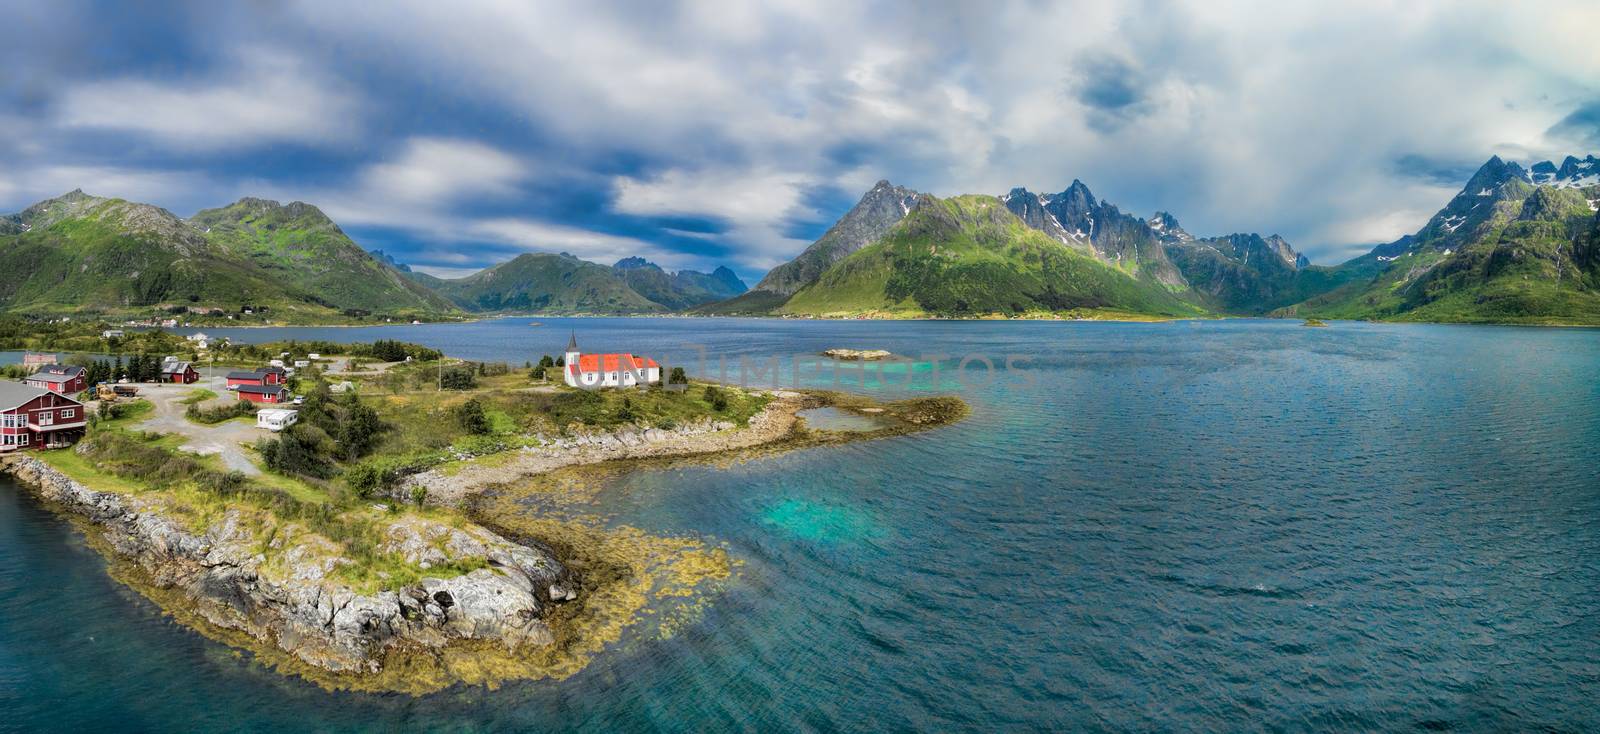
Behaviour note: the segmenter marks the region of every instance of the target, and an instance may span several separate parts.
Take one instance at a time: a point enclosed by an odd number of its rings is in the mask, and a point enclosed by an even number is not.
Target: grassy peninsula
[[[507,679],[570,676],[636,621],[683,622],[693,605],[664,614],[653,605],[699,598],[730,579],[735,561],[711,543],[609,526],[588,513],[530,510],[505,504],[511,486],[480,481],[500,470],[519,480],[603,464],[622,469],[693,455],[713,457],[898,434],[959,420],[966,407],[951,397],[882,404],[857,396],[743,389],[673,377],[674,386],[588,392],[560,385],[551,359],[518,365],[459,361],[417,345],[390,343],[350,346],[286,343],[233,348],[228,360],[244,362],[258,354],[319,352],[319,359],[293,377],[291,388],[304,397],[299,422],[276,434],[254,428],[254,406],[234,402],[214,377],[195,385],[142,385],[139,399],[92,404],[90,431],[75,449],[7,456],[5,467],[73,518],[111,562],[113,574],[207,637],[247,650],[263,663],[334,689],[422,693],[458,684],[495,685]],[[856,435],[807,429],[797,410],[823,404],[880,417],[882,429]]]

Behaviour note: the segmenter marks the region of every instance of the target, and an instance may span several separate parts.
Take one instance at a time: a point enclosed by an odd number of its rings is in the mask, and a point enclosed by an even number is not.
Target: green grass
[[[218,397],[217,393],[211,390],[204,388],[193,388],[179,403],[185,405],[194,405],[214,399]]]

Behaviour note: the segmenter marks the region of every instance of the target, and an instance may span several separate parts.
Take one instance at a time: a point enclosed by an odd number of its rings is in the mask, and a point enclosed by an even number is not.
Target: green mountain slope
[[[800,289],[778,311],[788,314],[823,315],[868,314],[898,316],[940,315],[963,316],[1092,310],[1165,316],[1192,315],[1201,311],[1165,288],[1134,277],[1027,226],[996,197],[971,195],[942,200],[924,194],[913,208],[880,239],[834,264],[813,284]]]
[[[1600,187],[1579,175],[1536,184],[1524,169],[1495,157],[1483,166],[1465,188],[1417,233],[1347,263],[1374,269],[1373,275],[1286,309],[1282,313],[1314,317],[1422,321],[1575,324],[1600,324],[1600,262],[1596,255]]]
[[[244,304],[265,304],[288,313],[323,314],[334,306],[315,295],[274,281],[247,262],[239,262],[218,251],[197,231],[163,209],[149,205],[91,196],[80,190],[39,203],[12,217],[14,234],[0,235],[0,259],[7,263],[7,277],[0,279],[0,306],[11,311],[35,313],[135,313],[170,307],[220,308],[231,311]]]
[[[609,268],[564,254],[541,254],[522,254],[513,259],[461,279],[440,279],[420,274],[413,275],[418,281],[429,285],[463,308],[474,311],[534,311],[548,313],[652,313],[668,311],[667,307],[642,296],[631,288]]]
[[[359,247],[330,219],[314,206],[297,201],[284,205],[268,200],[246,197],[227,207],[200,211],[189,222],[202,230],[205,238],[223,252],[255,265],[267,276],[318,296],[342,308],[396,314],[450,311],[455,307],[446,299],[413,280]]]
[[[351,309],[394,315],[431,314],[455,310],[448,301],[405,279],[361,250],[315,207],[298,203],[285,206],[248,198],[227,208],[203,211],[195,221],[183,221],[164,209],[150,205],[92,196],[77,190],[0,219],[0,256],[7,264],[7,277],[0,281],[0,309],[36,314],[87,313],[121,316],[148,316],[158,312],[236,313],[246,306],[268,309],[273,320],[318,322],[345,318]]]

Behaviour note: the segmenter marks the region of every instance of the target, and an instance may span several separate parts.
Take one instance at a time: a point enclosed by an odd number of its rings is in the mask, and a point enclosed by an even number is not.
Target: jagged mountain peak
[[[1183,228],[1172,214],[1164,211],[1156,211],[1147,221],[1147,225],[1160,237],[1163,242],[1182,243],[1193,241],[1194,237]]]
[[[1600,160],[1591,154],[1581,158],[1571,155],[1566,156],[1559,168],[1551,161],[1542,161],[1533,165],[1530,170],[1531,174],[1530,181],[1541,186],[1552,186],[1558,188],[1600,186]]]
[[[1519,180],[1531,183],[1531,177],[1519,164],[1502,160],[1498,155],[1494,155],[1477,170],[1462,191],[1462,195],[1490,196],[1494,190],[1499,188],[1508,181]]]
[[[816,281],[827,268],[860,249],[878,240],[896,224],[926,200],[926,195],[883,179],[863,195],[857,204],[796,258],[769,271],[753,290],[785,297]]]
[[[621,258],[612,266],[620,270],[641,269],[652,269],[658,271],[662,270],[658,265],[642,257],[634,256]]]

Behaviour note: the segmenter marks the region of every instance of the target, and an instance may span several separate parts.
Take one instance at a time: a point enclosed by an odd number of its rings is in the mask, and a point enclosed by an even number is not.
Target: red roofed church
[[[640,384],[660,383],[661,379],[661,367],[655,360],[626,353],[596,354],[582,354],[577,346],[574,334],[570,340],[564,356],[564,372],[566,385],[584,388],[613,387],[633,387]]]

